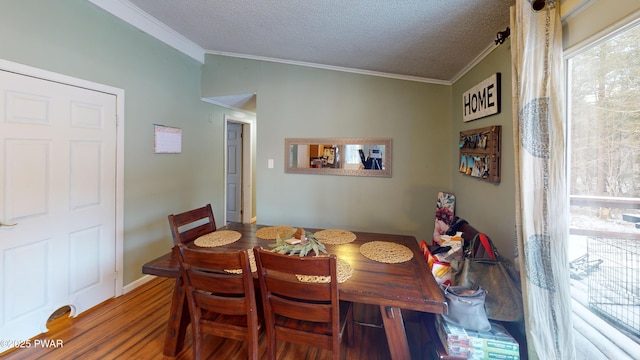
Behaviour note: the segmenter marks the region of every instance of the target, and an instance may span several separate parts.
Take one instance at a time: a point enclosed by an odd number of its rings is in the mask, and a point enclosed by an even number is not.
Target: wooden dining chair
[[[335,255],[318,257],[312,256],[291,256],[274,253],[256,246],[254,250],[262,299],[267,337],[269,360],[275,360],[277,340],[312,346],[333,351],[333,359],[340,359],[340,346],[344,334],[347,338],[349,348],[353,345],[353,310],[350,302],[339,301],[336,259]],[[295,274],[330,277],[330,282],[300,282]]]
[[[173,238],[174,244],[175,245],[187,243],[194,240],[203,235],[216,231],[216,226],[211,204],[207,204],[206,206],[181,213],[168,215],[168,218]],[[203,223],[199,223],[205,219],[206,219]],[[188,226],[192,224],[195,226]]]
[[[254,278],[251,272],[248,250],[233,252],[215,252],[188,248],[184,245],[176,245],[174,250],[179,262],[191,320],[193,341],[193,358],[197,360],[203,358],[203,333],[247,342],[248,359],[258,359],[258,339],[262,324],[261,308],[256,301]],[[232,271],[239,269],[243,272]]]

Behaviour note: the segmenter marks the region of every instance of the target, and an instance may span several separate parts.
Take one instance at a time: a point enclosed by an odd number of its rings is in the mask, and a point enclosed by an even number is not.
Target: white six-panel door
[[[243,156],[242,152],[243,148],[242,140],[242,124],[238,123],[228,123],[227,128],[227,140],[226,144],[227,148],[227,162],[226,166],[227,186],[227,191],[226,220],[229,222],[242,222],[242,160]]]
[[[46,330],[46,319],[61,306],[71,305],[73,316],[115,295],[116,261],[115,209],[116,203],[116,96],[0,70],[0,224],[0,339],[26,340]]]

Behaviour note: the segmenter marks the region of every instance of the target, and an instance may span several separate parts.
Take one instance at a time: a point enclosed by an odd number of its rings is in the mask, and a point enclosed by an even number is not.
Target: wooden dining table
[[[349,279],[338,286],[340,300],[379,306],[392,359],[411,359],[410,351],[404,325],[401,309],[440,314],[447,313],[447,304],[438,286],[430,272],[414,236],[358,232],[353,232],[356,236],[355,240],[347,244],[335,245],[325,245],[328,253],[333,254],[349,263],[353,270],[353,274]],[[188,308],[180,274],[179,265],[173,251],[169,252],[143,265],[142,272],[146,274],[177,279],[173,295],[163,353],[167,356],[176,356],[182,349],[189,318]],[[410,260],[399,263],[386,263],[372,260],[362,255],[359,250],[361,245],[372,241],[392,242],[403,245],[412,250],[413,256]],[[241,233],[241,238],[233,243],[217,247],[205,248],[211,251],[224,251],[250,249],[257,245],[268,249],[275,240],[264,240],[256,236],[256,231],[265,225],[232,223],[220,229],[233,230]],[[315,232],[316,228],[305,230]]]

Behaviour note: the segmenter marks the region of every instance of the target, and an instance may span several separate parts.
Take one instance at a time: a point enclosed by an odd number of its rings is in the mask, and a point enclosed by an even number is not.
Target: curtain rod
[[[502,44],[510,35],[510,28],[508,27],[503,31],[501,31],[497,32],[496,37],[495,44],[498,45]]]
[[[542,10],[545,6],[546,4],[546,0],[533,0],[531,3],[532,8],[534,11],[538,11]]]

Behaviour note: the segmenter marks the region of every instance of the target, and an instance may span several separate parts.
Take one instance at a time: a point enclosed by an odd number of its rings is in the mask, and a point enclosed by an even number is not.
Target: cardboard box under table
[[[491,330],[487,332],[480,332],[466,329],[452,325],[443,320],[442,316],[436,316],[436,330],[441,341],[448,355],[465,357],[471,359],[493,359],[516,360],[520,360],[519,344],[508,332],[501,324],[491,321]]]

